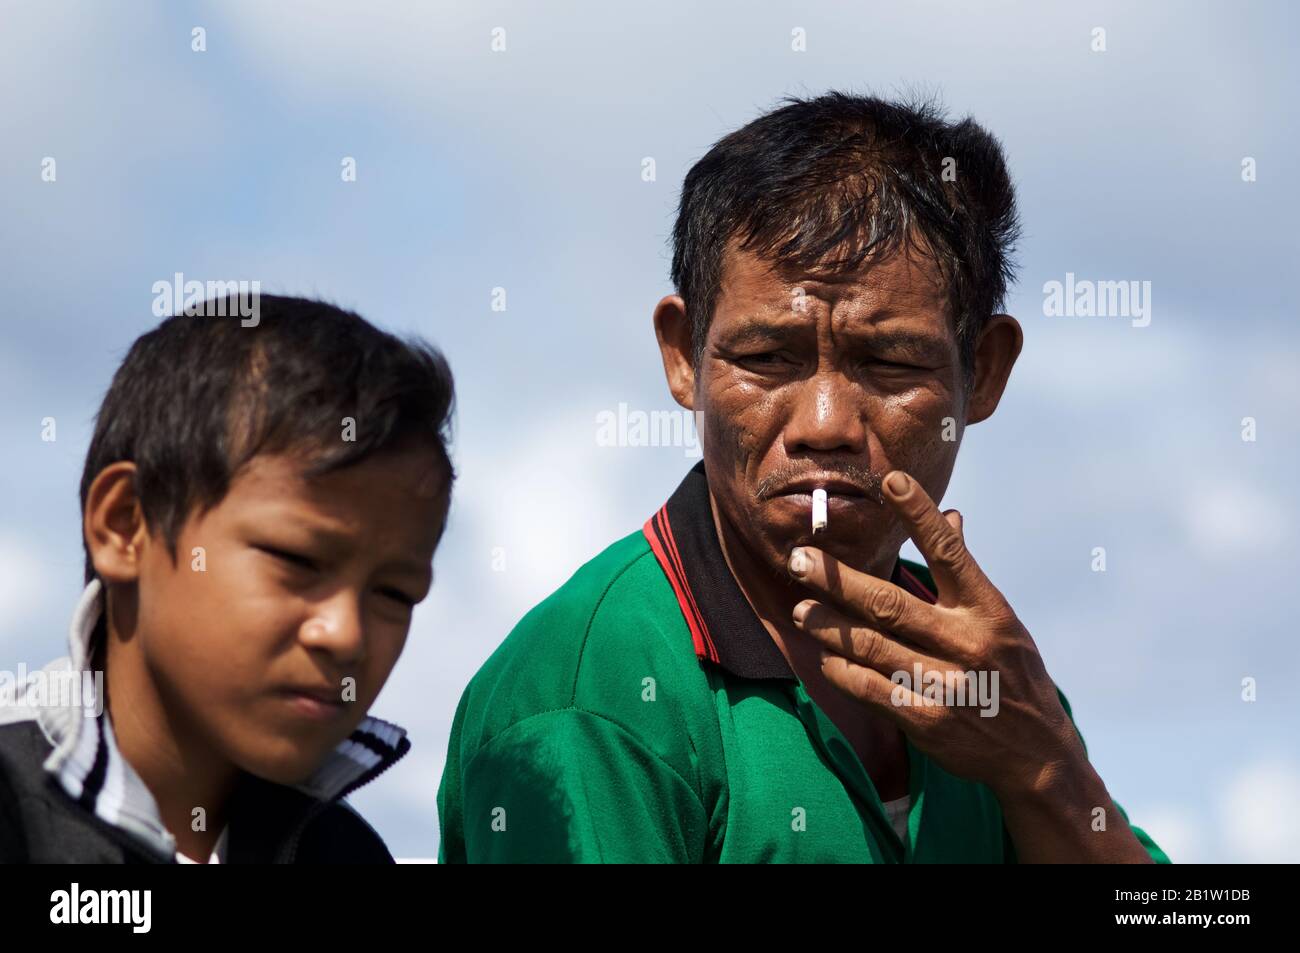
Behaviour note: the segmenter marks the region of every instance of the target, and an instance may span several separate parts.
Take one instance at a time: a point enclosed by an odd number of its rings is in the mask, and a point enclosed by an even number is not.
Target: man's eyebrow
[[[791,333],[811,329],[811,323],[790,321],[776,322],[760,320],[751,320],[724,335],[724,343],[729,346],[735,346],[756,343],[764,343],[783,338]]]
[[[878,351],[890,350],[918,358],[941,360],[949,357],[950,351],[946,341],[925,332],[894,329],[857,330],[848,328],[841,333]],[[761,320],[753,320],[727,333],[721,343],[730,347],[767,343],[782,339],[792,333],[810,328],[810,323],[791,321],[774,322]]]
[[[945,340],[924,332],[897,330],[870,331],[865,333],[852,333],[853,337],[862,341],[875,350],[900,352],[917,358],[941,360],[949,357],[950,349]]]

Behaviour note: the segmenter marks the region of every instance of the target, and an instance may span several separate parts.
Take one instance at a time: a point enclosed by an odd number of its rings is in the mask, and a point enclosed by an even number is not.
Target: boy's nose
[[[340,592],[328,601],[318,604],[311,618],[300,629],[300,640],[305,647],[328,652],[340,662],[355,663],[364,658],[365,644],[359,599],[345,592]]]

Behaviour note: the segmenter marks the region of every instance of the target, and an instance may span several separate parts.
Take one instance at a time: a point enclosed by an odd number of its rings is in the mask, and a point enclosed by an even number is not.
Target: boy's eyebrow
[[[409,573],[422,578],[427,578],[432,581],[433,573],[432,566],[416,559],[402,559],[385,564],[384,569],[391,568],[396,571]]]
[[[335,549],[342,549],[354,545],[354,536],[345,530],[338,529],[328,524],[305,519],[299,519],[292,522],[297,523],[297,527],[315,540]],[[409,573],[422,577],[432,577],[432,565],[420,559],[403,557],[386,563],[383,568]]]

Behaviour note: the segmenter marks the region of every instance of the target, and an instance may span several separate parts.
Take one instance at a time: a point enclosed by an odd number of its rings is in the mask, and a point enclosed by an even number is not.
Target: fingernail
[[[802,624],[811,607],[811,602],[806,600],[796,605],[793,611],[793,618],[797,624]]]
[[[907,492],[910,485],[907,476],[900,472],[895,472],[890,475],[886,482],[891,492],[896,496],[902,496]]]
[[[801,547],[796,547],[792,552],[790,557],[789,564],[790,571],[795,575],[802,576],[811,569],[811,560]]]

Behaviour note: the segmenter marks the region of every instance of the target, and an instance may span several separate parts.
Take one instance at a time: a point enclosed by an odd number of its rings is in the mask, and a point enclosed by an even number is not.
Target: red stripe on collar
[[[680,608],[691,633],[696,655],[715,663],[719,662],[719,657],[706,623],[699,611],[681,565],[680,555],[672,536],[665,506],[660,508],[643,526],[643,531],[660,566],[672,586]]]
[[[753,679],[796,679],[788,663],[744,596],[727,563],[717,540],[703,462],[693,468],[670,498],[641,528],[659,565],[670,584],[680,610],[690,632],[696,657],[715,663],[736,676]],[[937,602],[936,594],[898,559],[889,581],[931,604]]]
[[[905,587],[915,595],[932,604],[937,603],[937,594],[933,592],[919,579],[903,565],[900,558],[896,565],[893,581],[902,581]]]

